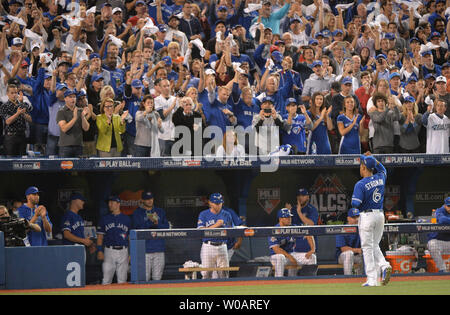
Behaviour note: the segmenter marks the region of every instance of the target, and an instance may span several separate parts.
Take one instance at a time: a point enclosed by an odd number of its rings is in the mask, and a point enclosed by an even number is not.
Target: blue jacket
[[[29,242],[31,246],[46,246],[48,245],[46,233],[43,226],[42,218],[40,216],[35,223],[36,224],[40,226],[41,230],[41,232],[30,231],[27,233],[27,237]],[[34,215],[35,211],[36,210],[30,208],[25,204],[23,205],[16,210],[18,210],[19,218],[23,218],[29,221],[31,220]],[[47,213],[46,217],[49,223],[51,224],[51,222]]]
[[[140,207],[133,212],[131,219],[131,229],[168,229],[169,225],[164,210],[160,208],[153,207],[153,210],[148,211]],[[147,239],[146,242],[146,253],[165,252],[165,239]],[[158,223],[156,226],[148,217],[148,215],[155,215],[155,212],[158,217]]]

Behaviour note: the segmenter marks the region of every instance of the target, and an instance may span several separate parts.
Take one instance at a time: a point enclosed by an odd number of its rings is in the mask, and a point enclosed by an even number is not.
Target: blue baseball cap
[[[308,45],[313,46],[311,45],[318,44],[318,41],[316,39],[312,39],[308,41]]]
[[[432,73],[428,73],[425,77],[425,79],[430,79],[431,78],[436,79],[436,76]]]
[[[269,96],[267,96],[263,98],[261,102],[261,104],[265,102],[271,102],[273,105],[274,101],[273,98]]]
[[[321,32],[324,37],[330,37],[331,35],[331,31],[330,31],[326,29],[324,30],[321,31]]]
[[[164,61],[167,66],[173,65],[172,64],[172,60],[170,56],[166,56],[164,57],[160,60]]]
[[[389,39],[390,40],[396,39],[395,38],[395,34],[391,33],[386,33],[384,37],[385,38]]]
[[[289,218],[293,216],[291,212],[288,208],[283,208],[278,211],[277,216],[279,218]]]
[[[91,60],[95,58],[99,58],[100,60],[100,55],[97,53],[91,53],[89,57],[89,60]]]
[[[101,74],[97,74],[92,77],[92,82],[98,81],[99,80],[104,79],[103,75]]]
[[[343,36],[343,31],[340,29],[335,29],[337,30],[333,31],[332,35],[335,36],[339,35],[337,34],[342,34]]]
[[[297,196],[304,195],[302,196],[309,195],[309,191],[305,188],[301,188],[297,190]]]
[[[295,22],[297,22],[301,23],[301,20],[298,18],[294,18],[290,19],[289,25],[290,24],[291,24]]]
[[[112,196],[109,196],[107,201],[114,201],[120,203],[121,201],[119,197],[115,195],[110,195]]]
[[[44,75],[44,79],[47,79],[52,77],[52,74],[50,73],[45,73]]]
[[[368,156],[362,155],[360,157],[361,163],[365,165],[369,170],[374,170],[377,164],[377,160],[372,156]]]
[[[355,208],[351,208],[348,212],[348,217],[355,217],[360,215],[360,214],[359,210]]]
[[[445,62],[441,67],[441,69],[448,67],[450,67],[450,63],[449,62]]]
[[[319,32],[315,34],[315,38],[317,39],[317,37],[322,36],[320,37],[324,37],[323,33],[321,32]]]
[[[43,192],[41,191],[37,188],[38,187],[32,186],[28,188],[27,189],[25,192],[25,196],[27,196],[31,194],[37,194]]]
[[[227,7],[222,5],[223,6],[219,6],[218,9],[218,11],[225,11],[223,10],[227,11],[229,9]]]
[[[141,81],[142,80],[137,79],[133,79],[135,80],[132,80],[131,86],[134,88],[138,88],[136,89],[142,88],[144,87]]]
[[[411,42],[415,41],[420,43],[420,40],[416,37],[412,37],[409,41],[409,43],[413,43]]]
[[[64,97],[67,97],[71,95],[76,95],[77,93],[76,91],[71,89],[66,89],[68,90],[64,91]]]
[[[398,72],[394,72],[389,75],[389,80],[393,79],[395,77],[399,77],[400,79],[400,74]]]
[[[102,4],[101,8],[105,7],[106,6],[112,7],[113,6],[109,3],[107,2],[103,4]]]
[[[158,28],[160,32],[167,32],[168,28],[167,25],[163,24],[159,24],[161,25],[158,25]]]
[[[408,96],[404,98],[405,102],[408,102],[415,103],[415,98],[411,96]]]
[[[223,197],[220,193],[214,193],[210,195],[209,201],[216,204],[220,204],[224,202]]]
[[[153,192],[148,191],[147,192],[143,192],[142,195],[142,200],[146,200],[153,199],[154,197],[152,193]]]
[[[291,97],[292,98],[288,98],[286,102],[286,105],[293,103],[297,104],[297,100],[296,99]]]
[[[283,54],[280,52],[276,50],[274,51],[273,51],[271,55],[273,58],[277,63],[281,63],[283,59]]]
[[[450,197],[447,197],[445,200],[445,204],[446,206],[450,206]]]
[[[138,4],[142,4],[145,5],[145,2],[140,0],[135,3],[136,7]]]
[[[436,37],[440,38],[441,34],[439,32],[435,31],[431,33],[428,39],[429,40],[430,40],[435,37]]]
[[[57,83],[56,85],[56,89],[57,91],[65,88],[67,89],[68,88],[66,84],[64,83]]]
[[[432,54],[431,50],[429,50],[421,53],[422,57],[423,57],[427,55],[432,55]]]
[[[318,60],[315,60],[312,64],[312,68],[313,68],[317,66],[321,66],[323,65],[322,61]]]
[[[415,81],[413,82],[417,82],[418,81],[416,76],[415,75],[411,75],[407,81],[407,84],[410,84],[408,83]]]
[[[384,54],[378,54],[376,57],[376,59],[383,58],[383,59],[387,59],[386,55]]]
[[[341,82],[341,84],[353,84],[352,78],[350,77],[344,77]]]
[[[77,200],[81,200],[85,202],[86,200],[84,196],[82,194],[78,193],[75,193],[71,195],[70,200],[70,201]]]

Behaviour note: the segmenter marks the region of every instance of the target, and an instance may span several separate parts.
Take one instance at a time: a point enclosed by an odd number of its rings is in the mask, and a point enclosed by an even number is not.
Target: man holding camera
[[[34,186],[32,186],[27,189],[25,193],[27,202],[25,204],[18,208],[19,217],[27,220],[30,224],[31,229],[27,235],[28,241],[31,246],[46,246],[48,245],[46,233],[52,233],[52,224],[50,220],[45,206],[39,205],[40,197],[40,192],[38,188]]]
[[[9,157],[26,155],[26,147],[27,143],[25,133],[27,127],[26,122],[31,123],[32,119],[30,115],[30,109],[28,105],[23,102],[23,93],[19,91],[17,86],[10,84],[7,88],[8,101],[0,106],[0,116],[5,120],[4,137],[4,146],[5,154]]]

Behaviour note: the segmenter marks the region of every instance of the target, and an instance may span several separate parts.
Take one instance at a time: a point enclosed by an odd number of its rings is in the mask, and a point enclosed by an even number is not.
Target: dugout
[[[89,225],[95,226],[101,216],[107,213],[106,197],[112,193],[119,195],[122,201],[121,210],[129,216],[139,204],[142,190],[151,190],[155,196],[155,205],[164,209],[173,228],[195,228],[198,214],[207,207],[207,197],[213,192],[221,192],[225,198],[225,204],[246,218],[247,226],[270,226],[277,223],[276,212],[287,202],[295,204],[295,191],[302,186],[311,192],[311,203],[318,208],[321,223],[341,221],[349,205],[354,184],[359,180],[359,156],[295,156],[281,157],[274,160],[277,170],[273,172],[262,171],[265,162],[257,160],[208,161],[204,159],[138,158],[100,159],[29,159],[15,160],[1,159],[0,204],[10,204],[13,199],[22,199],[25,189],[30,186],[38,186],[43,192],[40,202],[46,206],[54,226],[53,243],[58,245],[61,219],[71,193],[80,192],[87,198],[86,209],[79,212]],[[408,203],[414,205],[415,216],[428,216],[434,208],[441,206],[444,198],[450,194],[450,184],[445,181],[449,174],[450,159],[447,155],[376,155],[388,169],[388,177],[385,200],[385,210],[400,210],[404,212]],[[249,251],[241,250],[235,254],[238,262],[258,257],[264,252],[261,244],[248,244]],[[333,259],[331,238],[318,241],[319,260],[328,262]],[[183,247],[186,256],[181,263],[190,259],[189,253],[197,252],[198,243]],[[169,258],[168,265],[180,263]],[[95,257],[90,262],[98,267]]]

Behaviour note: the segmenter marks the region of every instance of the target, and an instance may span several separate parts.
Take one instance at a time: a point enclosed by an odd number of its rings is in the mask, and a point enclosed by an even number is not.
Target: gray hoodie
[[[314,73],[310,75],[310,76],[305,82],[303,87],[302,96],[307,96],[311,97],[315,92],[321,92],[330,91],[331,87],[331,84],[334,80],[335,75],[323,77],[321,78]]]
[[[373,123],[375,132],[373,138],[373,148],[376,149],[380,147],[394,147],[394,122],[399,120],[400,116],[399,110],[397,106],[392,110],[386,107],[385,111],[381,112],[377,111],[369,112],[369,115]]]

